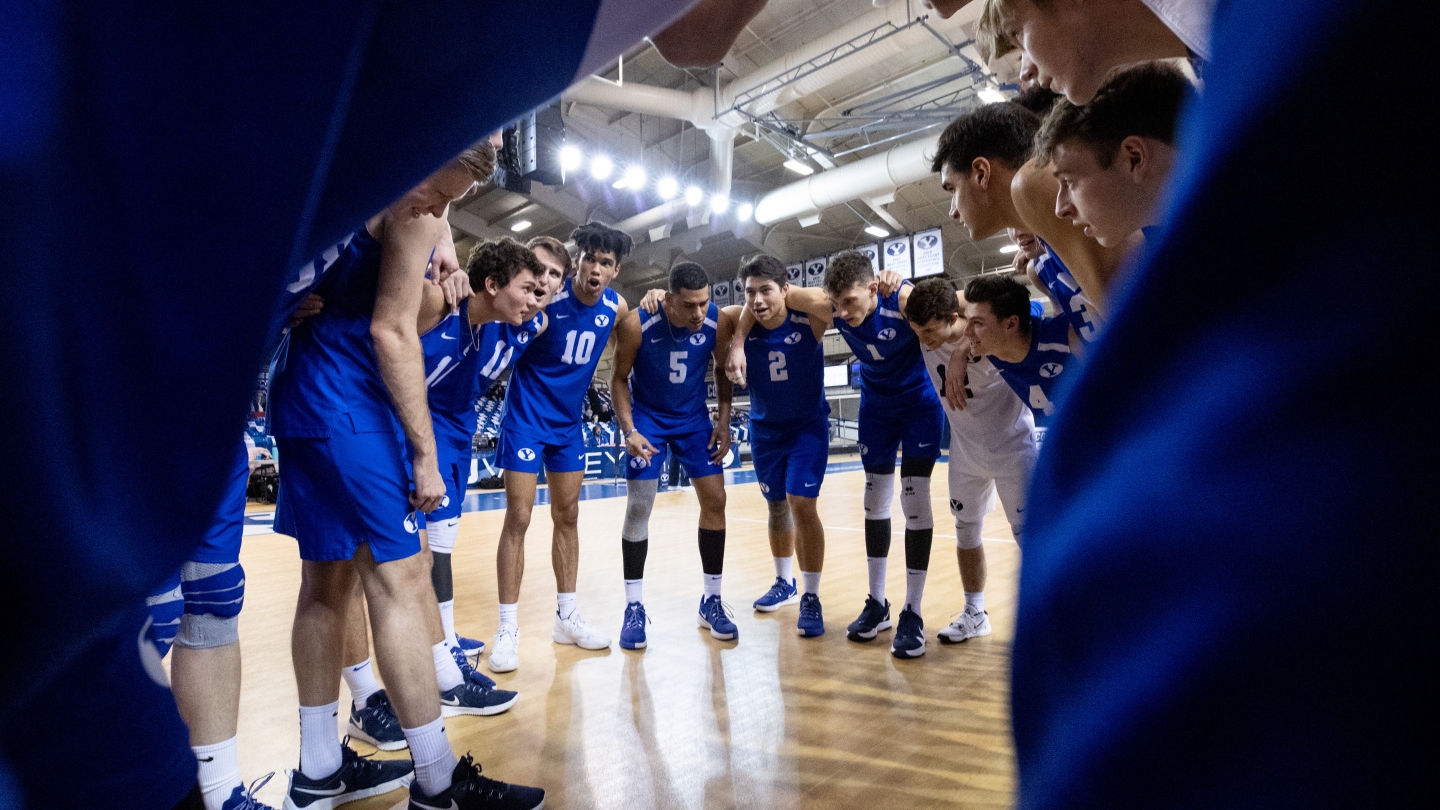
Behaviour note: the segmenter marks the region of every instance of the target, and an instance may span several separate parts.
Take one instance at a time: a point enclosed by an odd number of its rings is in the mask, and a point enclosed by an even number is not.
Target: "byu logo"
[[[916,246],[923,249],[928,249],[934,247],[938,241],[938,238],[932,234],[917,238],[916,242]]]
[[[689,342],[693,345],[698,346],[704,345],[706,341],[706,335],[703,333],[696,333],[689,338]]]
[[[517,342],[522,345],[526,344],[530,338],[530,333],[526,332],[521,332],[517,334],[516,339]]]
[[[447,495],[442,497],[441,505],[439,506],[444,507],[448,506],[450,502],[450,498]]]
[[[1061,364],[1052,362],[1042,365],[1039,370],[1040,375],[1045,378],[1053,378],[1057,376],[1064,370]]]
[[[896,335],[895,329],[891,328],[884,328],[877,333],[878,340],[885,341],[893,340]]]
[[[759,486],[762,492],[767,494],[770,490],[767,484],[762,481]]]
[[[793,332],[785,337],[784,343],[792,345],[798,343],[802,336],[800,332]]]
[[[528,461],[534,460],[536,456],[535,452],[529,448],[522,448],[517,451],[517,455],[521,460]]]
[[[824,272],[824,264],[818,262],[808,266],[807,271],[808,275],[817,276]]]
[[[885,250],[886,254],[890,256],[899,256],[904,254],[907,250],[907,245],[903,242],[897,242],[886,245]]]
[[[648,466],[648,461],[642,456],[633,456],[630,461],[630,467],[637,469],[641,469]]]
[[[861,455],[865,455],[869,452],[867,446],[863,444],[859,444],[858,448]]]
[[[801,268],[798,266],[795,266],[787,268],[787,280],[791,282],[795,282],[799,280],[801,273]]]
[[[404,527],[407,533],[414,534],[418,532],[416,513],[412,511],[405,516],[403,523]]]
[[[609,316],[602,313],[597,315],[595,319],[595,325],[601,328],[609,324]]]
[[[963,510],[963,505],[960,501],[955,499],[950,499],[950,505],[952,510],[958,512]]]

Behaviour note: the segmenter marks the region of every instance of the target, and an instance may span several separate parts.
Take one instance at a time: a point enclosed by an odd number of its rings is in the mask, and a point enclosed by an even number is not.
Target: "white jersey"
[[[1034,421],[1031,412],[1009,387],[993,364],[986,357],[972,358],[967,370],[966,389],[971,394],[964,410],[951,409],[943,396],[948,360],[957,340],[934,351],[922,344],[922,354],[931,378],[938,390],[951,427],[951,467],[961,462],[973,473],[991,477],[1012,469],[1021,458],[1033,459],[1038,451]]]

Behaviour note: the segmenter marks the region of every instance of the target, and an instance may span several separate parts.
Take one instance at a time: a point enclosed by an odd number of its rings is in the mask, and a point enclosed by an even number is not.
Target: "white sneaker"
[[[967,608],[949,625],[937,633],[941,643],[951,644],[960,643],[972,638],[989,635],[992,630],[987,611],[977,611]]]
[[[552,634],[553,640],[557,643],[576,645],[584,649],[596,650],[609,648],[611,642],[610,638],[586,623],[575,609],[567,618],[561,618],[558,613]]]
[[[493,672],[500,673],[512,671],[518,667],[518,628],[514,625],[507,623],[503,623],[499,626],[488,661],[488,666]]]

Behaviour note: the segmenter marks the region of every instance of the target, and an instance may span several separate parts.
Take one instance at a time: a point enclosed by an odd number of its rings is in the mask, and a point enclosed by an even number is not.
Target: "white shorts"
[[[993,507],[997,490],[1013,533],[1022,534],[1028,484],[1034,468],[1038,452],[1021,452],[1002,460],[1006,463],[977,464],[967,457],[952,440],[948,465],[950,494],[950,508],[957,525],[964,523],[978,523]]]

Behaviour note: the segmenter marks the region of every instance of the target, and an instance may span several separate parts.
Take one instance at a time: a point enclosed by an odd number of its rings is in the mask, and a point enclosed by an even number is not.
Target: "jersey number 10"
[[[590,331],[579,332],[576,330],[572,330],[567,333],[566,340],[566,346],[561,358],[562,362],[567,364],[582,365],[588,363],[592,355],[595,343],[595,334]]]

